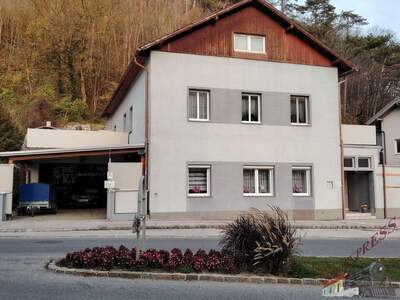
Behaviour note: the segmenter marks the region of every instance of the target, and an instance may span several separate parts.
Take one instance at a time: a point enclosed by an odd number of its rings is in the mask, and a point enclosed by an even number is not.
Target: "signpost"
[[[134,218],[132,228],[133,233],[136,233],[137,239],[136,260],[139,260],[140,253],[143,249],[145,240],[146,232],[146,220],[147,206],[145,186],[145,180],[144,176],[141,176],[139,181],[138,202],[137,212]]]

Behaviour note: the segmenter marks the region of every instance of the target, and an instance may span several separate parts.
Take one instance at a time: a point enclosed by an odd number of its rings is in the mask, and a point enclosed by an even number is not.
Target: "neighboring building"
[[[126,72],[104,114],[108,119],[108,130],[130,132],[130,143],[144,144],[147,152],[146,165],[148,180],[150,215],[155,218],[227,218],[252,208],[266,209],[270,205],[276,205],[289,212],[290,217],[297,219],[339,219],[343,218],[339,101],[339,80],[354,70],[354,66],[328,48],[265,1],[245,0],[195,23],[160,38],[139,48],[134,60]]]

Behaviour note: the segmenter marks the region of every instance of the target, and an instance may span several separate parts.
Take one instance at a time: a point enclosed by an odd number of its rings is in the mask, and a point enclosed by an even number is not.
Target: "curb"
[[[175,281],[206,281],[219,282],[242,283],[271,284],[309,285],[320,286],[325,282],[325,279],[316,279],[306,278],[302,279],[296,278],[286,278],[270,276],[242,275],[230,275],[206,273],[173,273],[151,272],[124,271],[122,270],[105,271],[81,269],[75,269],[57,266],[54,261],[50,261],[46,266],[47,270],[57,273],[88,277],[105,277],[114,278],[137,279],[162,280]]]
[[[230,275],[206,273],[173,273],[151,272],[123,271],[123,270],[104,271],[89,269],[75,269],[57,266],[55,262],[51,260],[44,266],[51,272],[78,276],[91,277],[102,277],[115,278],[136,279],[158,280],[179,281],[207,281],[218,282],[241,283],[268,284],[278,284],[310,286],[322,286],[326,281],[326,279],[320,278],[315,279],[311,278],[290,278],[270,276],[243,275]],[[390,287],[400,289],[400,282],[389,282]]]
[[[102,227],[86,228],[63,228],[41,229],[0,229],[0,233],[16,233],[39,232],[69,232],[74,231],[78,232],[85,231],[117,231],[130,230],[133,228],[130,226],[124,226],[112,227],[100,226]],[[383,225],[328,225],[297,225],[293,224],[294,228],[299,229],[313,229],[332,230],[349,229],[368,230],[381,229]],[[145,229],[152,230],[189,229],[216,229],[221,230],[225,229],[227,225],[219,225],[214,225],[147,225]]]

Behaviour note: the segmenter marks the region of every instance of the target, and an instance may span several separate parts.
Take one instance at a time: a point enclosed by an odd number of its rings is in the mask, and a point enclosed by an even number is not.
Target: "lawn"
[[[289,276],[299,278],[331,278],[335,276],[344,274],[345,273],[352,274],[368,266],[378,259],[370,258],[361,258],[356,261],[350,261],[344,266],[345,258],[331,257],[304,257],[296,256],[294,260],[294,264],[290,271]],[[392,281],[400,281],[400,259],[394,258],[383,258],[378,261],[383,264],[385,268],[385,275]]]

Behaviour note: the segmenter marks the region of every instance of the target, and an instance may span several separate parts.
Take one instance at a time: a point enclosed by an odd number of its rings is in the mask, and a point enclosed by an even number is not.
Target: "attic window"
[[[265,53],[265,37],[263,36],[250,35],[240,34],[234,34],[234,50],[237,52],[245,52],[263,54]]]

